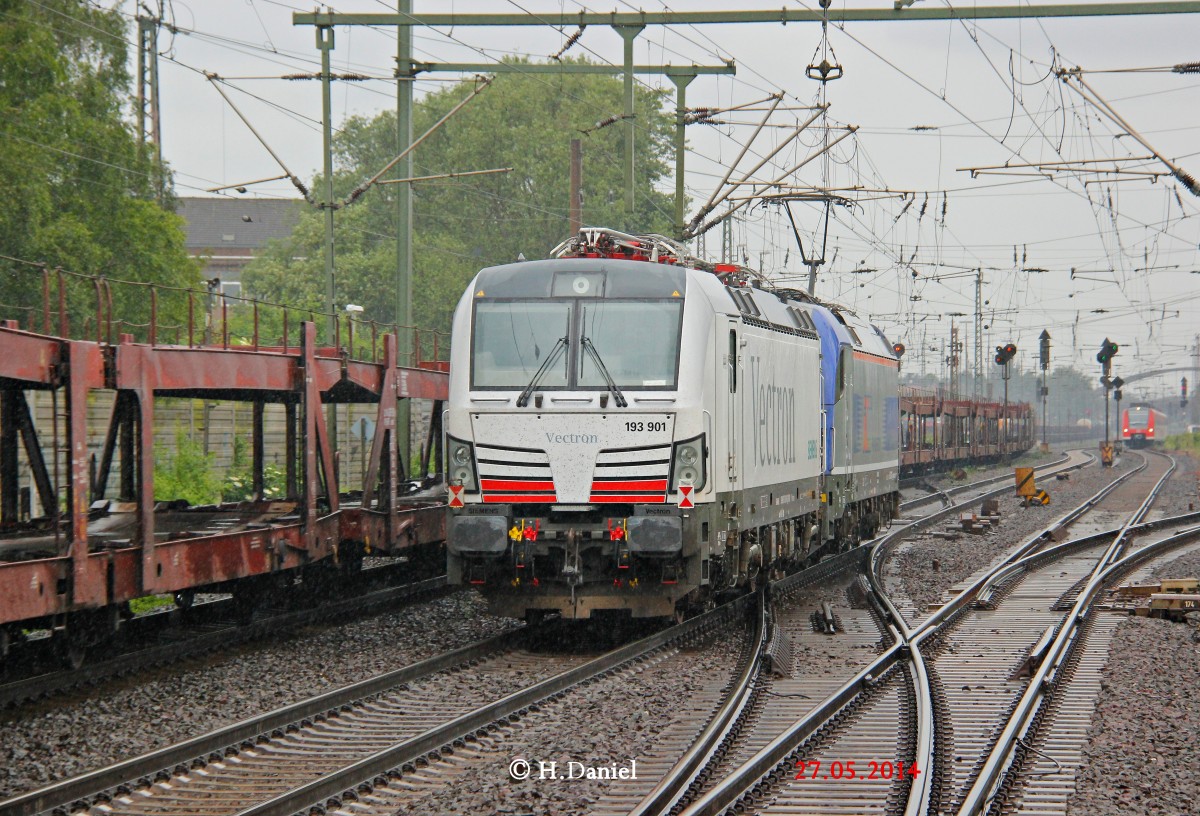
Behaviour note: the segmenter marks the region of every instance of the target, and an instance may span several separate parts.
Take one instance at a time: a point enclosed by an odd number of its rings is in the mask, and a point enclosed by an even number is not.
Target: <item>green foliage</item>
[[[135,615],[139,615],[156,609],[175,605],[172,595],[152,595],[139,598],[131,599],[129,602],[130,611]]]
[[[1200,450],[1200,432],[1186,432],[1180,434],[1169,436],[1163,441],[1163,445],[1166,450],[1184,451],[1195,456]]]
[[[236,436],[233,441],[233,447],[230,467],[224,478],[221,489],[221,500],[229,502],[245,501],[253,498],[253,461],[248,451],[249,445],[246,440]],[[263,476],[264,499],[282,498],[285,494],[285,474],[281,469],[272,465],[264,465]]]
[[[0,179],[5,191],[5,206],[0,209],[0,254],[57,266],[75,272],[121,279],[189,286],[199,283],[199,267],[187,257],[181,220],[157,202],[169,199],[168,176],[164,166],[148,151],[140,148],[133,129],[122,113],[122,104],[133,96],[127,66],[127,23],[120,14],[80,0],[43,0],[37,3],[0,0]],[[41,275],[37,270],[0,258],[0,313],[28,322],[31,307],[41,309]],[[73,327],[81,329],[85,320],[95,320],[95,289],[90,281],[71,280],[66,293]],[[149,299],[144,290],[127,287],[113,290],[113,314],[143,324],[149,317]],[[180,320],[180,307],[164,305],[164,319]]]
[[[185,500],[192,505],[214,504],[221,499],[222,481],[213,472],[212,454],[205,454],[200,443],[192,439],[181,430],[177,430],[174,447],[155,445],[154,493],[156,500]]]
[[[673,198],[654,189],[669,174],[673,115],[664,112],[661,95],[641,88],[637,91],[636,213],[624,212],[623,130],[620,124],[582,136],[579,131],[623,110],[621,80],[609,75],[503,75],[412,153],[415,176],[512,166],[512,173],[420,183],[414,187],[414,246],[413,313],[422,326],[448,331],[455,304],[473,275],[482,267],[514,261],[522,253],[529,259],[542,258],[568,234],[569,162],[571,138],[583,139],[584,223],[628,230],[670,232]],[[373,188],[358,203],[337,211],[335,221],[337,303],[363,305],[365,318],[391,324],[396,308],[396,184]],[[289,239],[279,242],[246,269],[242,281],[251,295],[318,311],[324,301],[323,214],[310,209]],[[395,112],[386,112],[374,117],[349,119],[336,141],[335,188],[339,199],[397,155]],[[419,136],[468,94],[472,83],[463,82],[427,96],[416,104],[414,135]],[[320,199],[324,183],[318,178],[312,186]],[[277,336],[277,326],[263,336]]]

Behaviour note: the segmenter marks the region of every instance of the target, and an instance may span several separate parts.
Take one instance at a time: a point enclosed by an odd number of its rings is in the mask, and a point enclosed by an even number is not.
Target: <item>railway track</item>
[[[1108,641],[1118,621],[1115,616],[1096,614],[1094,603],[1104,588],[1147,561],[1184,545],[1194,545],[1200,536],[1195,513],[1157,526],[1170,533],[1146,543],[1144,525],[1138,526],[1158,490],[1161,480],[1147,499],[1109,540],[1085,545],[1092,555],[1081,588],[1078,581],[1051,603],[1058,612],[1060,623],[1045,635],[1029,657],[1029,679],[1014,702],[1009,716],[995,729],[997,735],[982,759],[969,788],[963,791],[959,814],[1018,812],[1031,807],[1043,812],[1049,807],[1065,811],[1095,702]],[[1041,763],[1053,766],[1053,780]],[[1067,557],[1078,558],[1079,549]]]
[[[348,802],[386,784],[402,780],[432,760],[477,748],[491,730],[509,727],[540,705],[604,674],[645,661],[711,631],[741,620],[754,596],[746,596],[716,610],[597,657],[533,654],[528,650],[532,630],[520,630],[230,726],[205,736],[1,802],[0,814],[35,814],[66,808],[85,813],[126,814],[214,813],[289,814],[331,799]]]
[[[77,668],[32,672],[0,685],[0,708],[41,699],[133,673],[144,672],[147,668],[195,658],[258,640],[277,638],[280,634],[307,626],[381,612],[399,605],[432,598],[449,591],[444,575],[373,591],[303,609],[283,609],[264,613],[249,623],[239,621],[230,608],[233,602],[223,601],[196,607],[188,611],[205,613],[186,627],[162,626],[163,612],[128,622],[146,626],[148,631],[138,635],[136,648],[93,663],[84,663]]]
[[[993,615],[988,631],[997,637],[987,647],[1015,654],[1018,665],[1042,631],[1032,609],[1021,610],[1010,626],[997,627],[994,610],[971,610],[977,597],[997,575],[1009,582],[1004,597],[1009,609],[1041,606],[1036,615],[1064,618],[1049,610],[1095,562],[1100,550],[1108,552],[1116,536],[1194,523],[1200,515],[1141,523],[1165,472],[1145,502],[1118,531],[1107,531],[1045,549],[1053,534],[1077,520],[1141,471],[1126,475],[1052,524],[917,628],[911,628],[883,593],[879,564],[891,534],[875,546],[871,575],[879,603],[885,608],[883,621],[897,641],[834,693],[809,706],[809,711],[683,808],[677,803],[665,809],[647,804],[637,813],[669,812],[693,815],[729,812],[814,813],[956,813],[954,797],[968,784],[1009,704],[979,681],[957,684],[953,664],[940,664],[938,654],[953,652],[949,632],[963,631],[962,640],[975,646],[980,633],[968,631],[966,615]],[[964,653],[963,662],[977,671],[997,671],[996,665]],[[1056,568],[1036,573],[1047,578],[1021,577],[1034,560]],[[998,682],[1022,685],[1003,676]],[[955,721],[952,711],[965,711]]]
[[[953,486],[945,489],[935,489],[927,495],[918,497],[902,503],[901,508],[902,513],[909,513],[920,507],[939,501],[945,506],[961,504],[962,500],[955,502],[953,497],[972,492],[995,485],[1010,484],[1013,477],[1011,473],[1005,473],[966,484]],[[1054,460],[1035,466],[1034,471],[1042,475],[1048,475],[1059,472],[1066,466],[1070,467],[1070,463],[1079,462],[1079,458],[1067,453]],[[921,480],[912,486],[918,486],[925,481]],[[976,498],[985,498],[983,494]],[[989,496],[992,491],[986,491]]]
[[[913,628],[880,591],[879,553],[904,530],[928,524],[958,506],[912,523],[884,537],[871,552],[860,547],[771,586],[778,610],[771,618],[762,609],[733,681],[699,701],[695,719],[677,723],[658,740],[659,751],[641,761],[641,784],[602,797],[591,813],[717,813],[731,807],[798,813],[940,813],[955,778],[944,758],[947,730],[935,740],[934,717],[944,718],[952,699],[929,692],[948,683],[933,657],[922,657],[922,641],[945,643],[944,626],[965,616],[982,591],[992,590],[1001,603],[1016,603],[1014,564],[1026,557],[1048,562],[1102,547],[1109,530],[1043,550],[1051,534],[1104,498],[1099,494],[1034,537],[996,570],[1007,583],[995,589],[982,577],[941,612]],[[750,597],[594,659],[521,655],[519,642],[482,644],[307,701],[176,746],[1,803],[0,815],[42,813],[61,807],[104,814],[238,813],[243,816],[303,812],[316,803],[347,812],[387,812],[454,777],[457,768],[489,753],[501,733],[508,737],[544,705],[601,674],[638,671],[637,666],[682,659],[678,645],[741,619],[754,599]],[[820,629],[831,622],[858,655],[836,671],[784,676],[794,664],[803,673],[806,661],[793,661],[790,650],[807,650],[829,642]],[[418,696],[436,678],[450,677],[462,692],[452,704]],[[823,594],[841,581],[854,595],[820,614]],[[1180,518],[1124,525],[1131,534],[1180,525]],[[1058,576],[1055,599],[1063,598],[1078,582],[1074,573]],[[872,587],[841,580],[872,563]]]
[[[810,714],[825,695],[845,694],[845,670],[826,673],[801,661],[800,669],[811,670],[795,677],[775,677],[770,670],[757,668],[772,647],[781,652],[806,648],[806,641],[825,637],[812,631],[820,625],[809,626],[808,610],[822,605],[813,598],[786,598],[797,593],[785,580],[771,587],[777,608],[770,634],[742,667],[739,682],[695,742],[674,749],[679,759],[639,801],[628,791],[602,802],[598,812],[643,814],[677,812],[698,798],[762,749],[790,723]],[[836,739],[837,749],[866,771],[875,762],[877,775],[858,786],[825,785],[826,779],[817,780],[792,797],[791,806],[802,812],[814,812],[826,802],[840,800],[845,813],[858,813],[868,788],[887,788],[884,798],[897,798],[906,783],[890,763],[913,753],[916,736],[916,711],[908,702],[910,696],[891,690],[877,694],[869,693],[846,715],[856,721],[853,735]],[[830,605],[824,605],[824,624],[871,650],[858,666],[865,665],[888,644],[899,641],[899,632],[885,623],[886,611],[867,594],[861,595],[859,609],[842,609],[835,625]],[[949,513],[1008,487],[986,491],[900,528],[895,538],[932,523]],[[1041,466],[1041,470],[1052,472],[1084,465],[1090,458],[1067,456]],[[955,493],[974,493],[1011,478],[1003,475],[953,489]],[[881,732],[894,734],[891,756],[881,760]],[[903,721],[910,727],[895,735],[895,723]],[[905,510],[928,503],[925,499],[907,503]],[[863,681],[880,688],[878,675]]]

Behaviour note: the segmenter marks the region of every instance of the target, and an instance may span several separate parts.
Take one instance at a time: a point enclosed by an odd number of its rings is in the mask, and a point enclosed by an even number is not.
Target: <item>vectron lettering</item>
[[[754,455],[759,465],[793,464],[796,460],[795,425],[795,388],[776,385],[773,381],[762,382],[761,357],[750,356],[750,365]]]
[[[556,444],[597,444],[599,441],[598,436],[593,434],[562,434],[546,433],[546,437],[548,442]]]

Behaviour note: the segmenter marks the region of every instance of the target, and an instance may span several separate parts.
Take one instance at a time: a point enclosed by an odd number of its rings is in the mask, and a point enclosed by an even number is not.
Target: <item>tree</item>
[[[664,232],[670,229],[673,198],[654,189],[668,174],[673,116],[662,111],[662,97],[644,88],[637,91],[637,212],[624,212],[623,140],[620,126],[604,128],[582,137],[579,132],[622,110],[622,82],[611,76],[500,74],[485,91],[413,152],[416,175],[506,167],[515,168],[510,174],[421,183],[414,188],[414,313],[422,326],[448,331],[454,306],[472,276],[482,267],[515,261],[519,254],[539,259],[568,235],[569,140],[584,139],[584,223],[632,230]],[[336,301],[364,306],[366,318],[390,324],[396,307],[392,280],[396,266],[395,186],[375,187],[356,204],[337,210],[335,221]],[[242,281],[252,296],[319,311],[324,301],[323,214],[314,209],[302,218],[291,238],[272,247],[245,270]],[[390,110],[371,118],[350,118],[335,141],[335,186],[339,200],[396,155],[396,117]],[[472,83],[464,81],[427,96],[415,105],[414,132],[420,135],[467,95]],[[324,183],[318,178],[313,185],[319,199]]]
[[[169,198],[169,176],[152,152],[142,149],[122,109],[130,95],[126,21],[115,11],[103,10],[81,0],[44,0],[38,3],[0,0],[0,175],[5,191],[5,206],[0,209],[0,255],[109,278],[185,286],[198,285],[199,267],[186,256],[182,221],[157,201]],[[17,261],[0,259],[0,312],[27,324],[33,308],[41,307],[41,272]],[[149,314],[149,297],[133,287],[113,287],[113,313],[133,323],[145,323]],[[95,285],[90,281],[68,278],[68,303],[75,327],[95,314]],[[187,305],[178,297],[161,302],[162,320],[181,320]]]

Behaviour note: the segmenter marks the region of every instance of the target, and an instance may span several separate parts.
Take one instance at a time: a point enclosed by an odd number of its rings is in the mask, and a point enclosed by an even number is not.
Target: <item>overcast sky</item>
[[[1051,65],[1085,68],[1085,80],[1162,155],[1200,177],[1200,74],[1124,70],[1167,67],[1200,59],[1194,36],[1200,25],[1195,16],[1164,16],[971,22],[853,23],[829,28],[829,43],[845,75],[827,86],[830,124],[860,128],[834,150],[831,162],[813,161],[796,182],[910,191],[914,198],[862,195],[857,207],[836,209],[823,268],[817,293],[863,312],[910,349],[909,371],[942,367],[952,312],[963,312],[967,344],[973,344],[974,272],[982,267],[986,365],[995,345],[1012,340],[1028,362],[1043,328],[1053,335],[1054,360],[1098,374],[1094,354],[1105,335],[1122,344],[1116,371],[1126,374],[1186,361],[1200,329],[1200,201],[1171,179],[1069,173],[1053,179],[963,173],[959,167],[1140,157],[1149,153],[1052,75]],[[280,76],[318,69],[313,29],[292,25],[292,14],[313,6],[274,0],[175,1],[166,3],[179,32],[160,35],[163,153],[174,169],[179,195],[204,195],[207,188],[278,175],[278,167],[200,73],[210,70],[230,79],[232,97],[285,162],[304,179],[321,167],[319,83],[282,80]],[[729,57],[737,62],[737,77],[699,77],[687,89],[690,107],[745,104],[782,90],[792,111],[775,113],[774,124],[795,124],[820,91],[805,71],[822,43],[819,24],[648,27],[636,42],[637,63],[716,64]],[[394,107],[394,29],[338,28],[334,68],[381,78],[335,87],[334,123]],[[417,60],[491,63],[513,53],[544,60],[575,30],[540,27],[420,29],[415,33]],[[784,214],[776,207],[758,207],[735,225],[735,241],[752,263],[777,278],[804,282],[806,275]],[[743,124],[689,129],[687,186],[693,206],[707,198],[750,133],[758,113],[723,117]],[[584,8],[574,0],[415,0],[416,12],[554,12]],[[569,53],[620,64],[622,40],[608,27],[592,26]],[[800,160],[821,137],[815,127],[779,154],[772,177]],[[779,2],[677,0],[671,10],[778,7]],[[819,235],[820,209],[803,203],[795,209],[809,252]],[[586,6],[591,11],[662,10],[659,0],[635,4],[613,0]],[[335,11],[386,12],[395,7],[379,0],[344,0]],[[786,130],[770,127],[751,151],[764,156]],[[290,185],[275,183],[252,187],[257,195],[292,196]],[[416,83],[418,95],[443,85],[454,77],[438,74]],[[1178,374],[1150,384],[1151,391],[1178,391]],[[1124,168],[1166,172],[1155,160],[1120,164]],[[865,0],[835,7],[889,7],[883,0]],[[638,77],[645,85],[673,88],[665,78]],[[710,256],[720,245],[719,229],[706,239]],[[422,168],[435,172],[476,168]],[[597,120],[619,111],[596,111]]]

